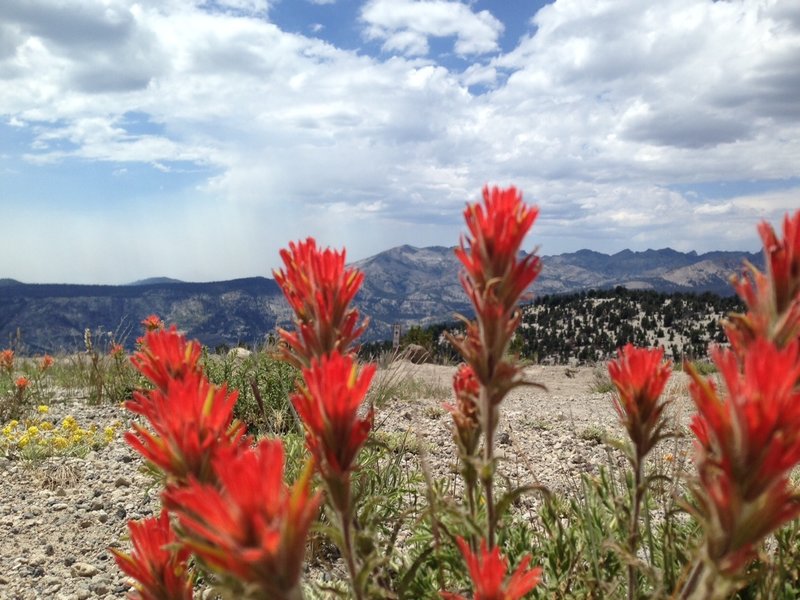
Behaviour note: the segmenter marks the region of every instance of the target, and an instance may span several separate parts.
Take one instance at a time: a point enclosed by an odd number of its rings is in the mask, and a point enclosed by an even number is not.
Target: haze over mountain
[[[0,344],[12,342],[20,331],[24,352],[35,353],[82,349],[85,328],[102,333],[103,344],[114,338],[130,347],[139,333],[139,321],[153,312],[208,346],[262,343],[277,326],[291,326],[291,313],[275,281],[261,277],[204,283],[190,283],[159,277],[120,286],[55,284],[27,284],[0,278]],[[531,290],[538,295],[622,286],[632,289],[648,289],[665,292],[711,292],[722,295],[732,294],[728,277],[741,270],[743,259],[761,265],[760,254],[737,252],[682,253],[668,248],[641,252],[626,250],[612,255],[586,250],[542,258],[544,269]],[[452,319],[455,313],[470,314],[470,308],[458,278],[460,265],[451,248],[437,246],[422,248],[403,245],[352,264],[365,273],[365,282],[355,301],[362,314],[371,320],[365,339],[388,339],[393,323],[425,325]]]

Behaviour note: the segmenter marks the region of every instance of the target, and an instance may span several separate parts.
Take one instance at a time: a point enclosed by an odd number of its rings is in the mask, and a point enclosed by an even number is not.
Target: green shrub
[[[273,347],[266,347],[241,358],[234,351],[221,355],[212,355],[204,348],[203,366],[210,381],[220,386],[227,382],[228,388],[238,390],[239,395],[233,416],[246,424],[251,434],[282,434],[299,428],[299,423],[294,415],[289,396],[294,390],[299,371],[279,358]]]

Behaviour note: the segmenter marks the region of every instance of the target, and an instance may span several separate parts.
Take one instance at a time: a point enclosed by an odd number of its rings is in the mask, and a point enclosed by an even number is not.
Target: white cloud
[[[384,40],[383,49],[388,52],[396,51],[408,55],[424,55],[428,53],[428,37],[455,37],[454,51],[461,56],[478,55],[496,51],[498,47],[497,41],[504,28],[501,22],[488,11],[473,12],[470,7],[458,1],[444,0],[369,0],[361,10],[361,19],[366,25],[365,34],[368,39]]]
[[[210,9],[232,10],[242,12],[246,14],[266,14],[270,6],[270,0],[206,0],[200,4],[203,8]]]
[[[780,2],[665,0],[661,3],[556,1],[535,15],[536,30],[508,54],[496,54],[501,25],[490,14],[453,1],[372,0],[360,14],[370,36],[405,56],[371,56],[283,30],[252,10],[268,11],[268,2],[209,6],[193,0],[73,0],[8,0],[0,3],[0,122],[31,137],[24,156],[45,171],[60,162],[108,163],[109,173],[144,164],[178,174],[178,160],[204,173],[180,201],[158,196],[175,218],[199,203],[191,225],[213,238],[214,231],[247,232],[231,237],[244,247],[237,256],[248,269],[261,261],[265,275],[281,244],[311,234],[333,245],[348,244],[355,259],[398,243],[455,244],[463,201],[476,198],[483,183],[516,184],[543,209],[534,237],[548,254],[588,246],[609,252],[629,246],[709,249],[756,246],[755,222],[800,206],[798,190],[714,200],[676,190],[707,182],[800,178],[800,11]],[[425,57],[431,37],[454,37],[456,53],[472,57],[496,53],[457,72]],[[20,236],[39,237],[34,220],[14,221]],[[209,267],[224,269],[210,245],[197,251]],[[174,233],[176,248],[189,233],[183,226]],[[139,201],[122,193],[116,203]],[[1,277],[10,268],[0,262]]]

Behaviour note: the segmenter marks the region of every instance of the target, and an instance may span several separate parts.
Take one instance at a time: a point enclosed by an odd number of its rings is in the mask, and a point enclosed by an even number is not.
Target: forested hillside
[[[737,297],[723,297],[712,294],[662,293],[618,287],[612,290],[591,291],[569,294],[544,296],[522,308],[522,321],[512,345],[512,350],[523,358],[542,364],[587,364],[609,359],[617,348],[629,342],[642,346],[664,346],[668,357],[678,360],[684,357],[695,359],[706,357],[709,343],[722,343],[725,339],[720,321],[731,312],[741,311],[743,307]],[[460,329],[456,322],[425,327],[413,327],[402,336],[405,344],[414,343],[425,347],[437,360],[458,360],[444,333]]]

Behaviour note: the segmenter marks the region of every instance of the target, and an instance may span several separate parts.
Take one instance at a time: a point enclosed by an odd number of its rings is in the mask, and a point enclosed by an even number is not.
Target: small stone
[[[45,572],[43,567],[40,565],[36,565],[30,569],[30,576],[37,578],[43,576]]]
[[[123,476],[121,476],[116,479],[113,485],[118,488],[121,487],[130,487],[131,485],[131,481],[127,478]]]
[[[94,585],[92,589],[98,596],[102,596],[110,592],[110,585],[108,581],[102,580]]]
[[[71,574],[75,577],[91,577],[95,575],[99,572],[99,569],[92,564],[80,562],[75,562],[71,567]]]
[[[52,506],[52,510],[55,511],[62,511],[67,509],[69,504],[65,503],[57,503]]]

